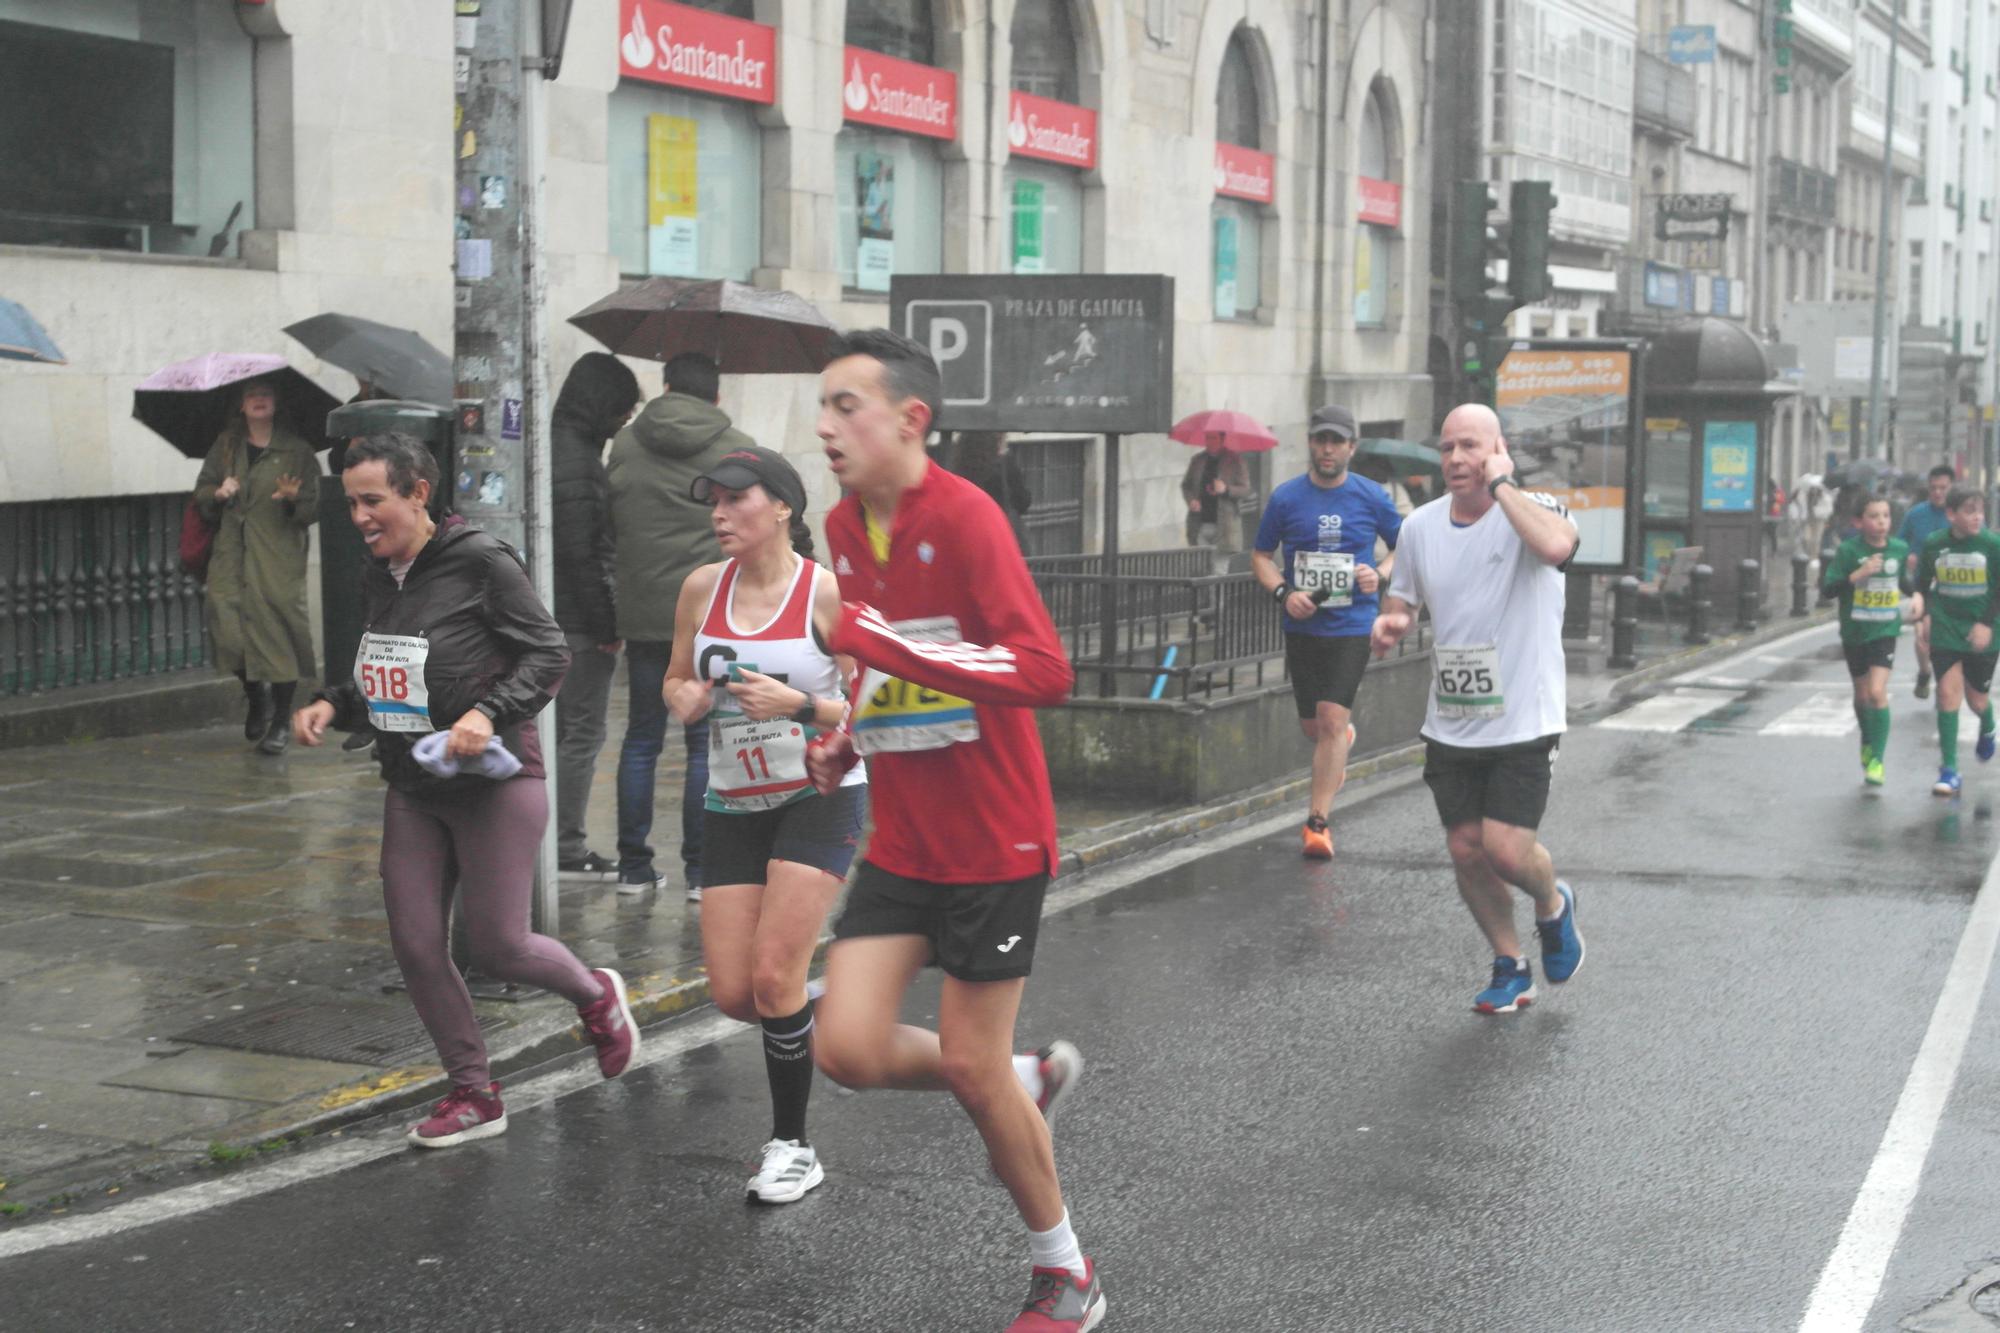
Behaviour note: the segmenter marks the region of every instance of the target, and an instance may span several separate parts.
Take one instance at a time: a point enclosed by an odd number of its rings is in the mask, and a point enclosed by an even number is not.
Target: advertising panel
[[[1580,545],[1572,569],[1611,573],[1625,567],[1628,531],[1634,526],[1628,511],[1634,450],[1637,344],[1618,342],[1567,342],[1556,344],[1516,342],[1500,364],[1496,380],[1496,406],[1523,487],[1551,493],[1566,504],[1579,529]]]

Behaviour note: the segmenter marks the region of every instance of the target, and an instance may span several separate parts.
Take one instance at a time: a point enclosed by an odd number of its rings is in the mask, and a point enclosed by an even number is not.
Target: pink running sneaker
[[[612,969],[594,969],[592,974],[605,989],[600,1000],[577,1009],[589,1039],[595,1047],[601,1074],[606,1079],[613,1079],[623,1073],[639,1050],[640,1038],[629,1004],[625,985],[619,973]]]
[[[429,1148],[444,1148],[501,1134],[507,1129],[506,1113],[499,1094],[500,1086],[496,1081],[485,1088],[455,1088],[434,1106],[430,1117],[411,1129],[405,1137],[411,1145]]]
[[[1086,1333],[1100,1324],[1106,1312],[1106,1303],[1093,1261],[1085,1258],[1086,1278],[1080,1283],[1068,1267],[1033,1267],[1030,1295],[1022,1311],[1008,1327],[1007,1333]]]

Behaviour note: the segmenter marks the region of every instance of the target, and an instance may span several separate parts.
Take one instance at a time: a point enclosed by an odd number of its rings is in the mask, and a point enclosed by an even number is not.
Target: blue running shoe
[[[1531,965],[1522,960],[1499,956],[1494,959],[1491,984],[1475,997],[1474,1008],[1477,1013],[1492,1015],[1514,1012],[1531,1004],[1536,996]]]
[[[1565,906],[1562,915],[1554,921],[1536,921],[1536,928],[1540,938],[1545,974],[1551,983],[1560,984],[1570,979],[1580,967],[1584,958],[1584,942],[1577,919],[1576,901],[1572,888],[1558,880],[1557,887]]]
[[[1959,795],[1962,787],[1962,780],[1956,769],[1944,767],[1939,770],[1939,776],[1932,788],[1933,795],[1950,797]]]
[[[1996,751],[1996,735],[1992,732],[1983,732],[1978,736],[1975,746],[1975,755],[1980,762],[1987,762],[1993,759]]]

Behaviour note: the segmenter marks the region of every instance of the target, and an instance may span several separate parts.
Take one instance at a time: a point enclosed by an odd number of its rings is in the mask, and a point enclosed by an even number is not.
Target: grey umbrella
[[[328,362],[368,382],[389,398],[419,400],[449,409],[453,406],[455,379],[450,358],[416,333],[352,315],[327,312],[287,326],[284,331]]]
[[[615,292],[568,319],[590,334],[616,354],[666,361],[683,352],[701,352],[713,358],[725,374],[816,373],[826,365],[840,331],[813,304],[790,292],[757,288],[727,280],[652,278]]]

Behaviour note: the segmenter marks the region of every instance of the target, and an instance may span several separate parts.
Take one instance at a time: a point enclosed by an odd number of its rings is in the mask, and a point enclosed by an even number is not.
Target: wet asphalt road
[[[1105,1275],[1111,1330],[1794,1330],[1896,1105],[1994,845],[2000,766],[1974,770],[1956,803],[1927,794],[1933,731],[1900,666],[1888,789],[1864,794],[1848,736],[1763,732],[1845,694],[1824,633],[1735,666],[1700,719],[1664,732],[1576,726],[1563,748],[1545,839],[1578,892],[1589,957],[1577,979],[1520,1016],[1481,1020],[1468,1009],[1489,961],[1452,888],[1426,790],[1407,779],[1376,790],[1335,821],[1341,855],[1330,867],[1301,862],[1291,830],[1220,850],[1082,905],[1045,925],[1022,1038],[1072,1037],[1091,1067],[1058,1124],[1058,1154],[1079,1235]],[[816,1090],[812,1127],[830,1178],[807,1202],[775,1211],[745,1208],[740,1189],[767,1127],[764,1076],[752,1033],[729,1038],[515,1116],[505,1137],[448,1153],[405,1154],[173,1222],[0,1262],[0,1325],[10,1329],[999,1330],[1025,1290],[1026,1242],[967,1122],[943,1096]],[[1892,1329],[2000,1251],[1993,1200],[2000,1195],[2000,1019],[1985,1004],[1869,1327]]]

